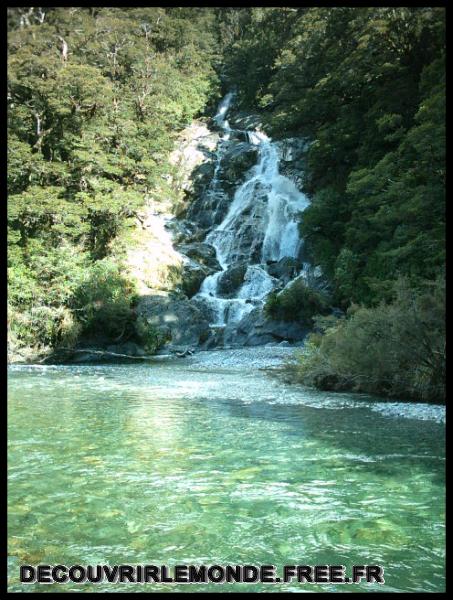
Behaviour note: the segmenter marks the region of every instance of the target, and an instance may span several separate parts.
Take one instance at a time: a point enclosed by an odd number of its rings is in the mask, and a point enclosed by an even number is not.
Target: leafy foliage
[[[232,81],[242,82],[242,101],[263,108],[267,128],[273,136],[299,135],[312,138],[307,158],[305,190],[312,198],[311,206],[304,212],[301,229],[313,258],[335,285],[335,300],[345,307],[352,301],[372,305],[388,297],[392,283],[400,276],[408,276],[416,288],[425,279],[434,279],[444,264],[445,112],[445,10],[440,8],[341,7],[337,8],[263,9],[244,9],[242,31],[233,40],[226,55],[227,71]]]
[[[134,296],[131,284],[121,276],[121,257],[114,251],[133,224],[136,212],[149,196],[156,199],[171,192],[163,176],[170,171],[168,156],[173,147],[175,134],[203,110],[208,102],[218,94],[218,79],[213,67],[216,57],[216,14],[213,9],[181,8],[29,8],[8,8],[9,39],[8,80],[8,193],[10,331],[16,346],[53,347],[70,339],[75,344],[78,334],[117,337],[134,315],[130,306]],[[62,336],[61,320],[74,323],[71,336]]]
[[[300,227],[310,256],[333,284],[333,301],[343,309],[353,306],[346,319],[321,318],[325,332],[314,333],[296,370],[299,379],[328,389],[353,389],[391,395],[442,400],[444,367],[444,301],[441,290],[445,258],[445,16],[444,8],[374,7],[241,9],[240,26],[228,44],[229,51],[225,53],[228,76],[232,82],[240,81],[242,103],[261,110],[266,129],[275,137],[300,136],[312,140],[304,161],[305,178],[304,187],[311,200]],[[306,295],[286,292],[268,298],[267,312],[301,318]],[[275,27],[261,27],[274,19]],[[436,280],[435,291],[428,292]]]
[[[321,326],[325,334],[312,333],[297,364],[292,366],[293,374],[298,381],[329,390],[343,390],[348,389],[382,395],[426,401],[443,402],[445,391],[445,283],[441,278],[415,293],[404,278],[395,283],[395,299],[387,304],[383,302],[373,308],[352,306],[348,318],[324,320]]]

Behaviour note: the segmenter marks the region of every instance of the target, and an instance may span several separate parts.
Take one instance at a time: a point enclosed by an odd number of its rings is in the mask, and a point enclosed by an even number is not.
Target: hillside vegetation
[[[444,8],[258,8],[229,15],[239,31],[225,56],[229,78],[238,84],[243,104],[261,110],[266,127],[272,136],[299,135],[310,139],[304,188],[313,201],[303,215],[301,229],[310,258],[320,266],[331,283],[334,303],[346,311],[352,304],[365,307],[344,320],[331,322],[332,329],[321,342],[321,351],[307,350],[296,370],[300,379],[327,387],[342,385],[375,392],[442,399],[445,297],[442,291],[445,256],[445,17]],[[416,379],[419,383],[395,383],[393,375],[389,379],[386,363],[407,346],[414,346],[409,358],[394,361],[393,368],[401,379]],[[386,340],[380,357],[366,351],[376,347],[375,335]],[[408,298],[397,291],[403,287],[409,290],[415,306],[423,305],[423,311],[410,309]],[[394,327],[393,319],[407,318],[406,327]],[[436,361],[424,364],[423,354],[436,354]],[[436,299],[425,292],[436,281]],[[420,346],[416,338],[423,331],[426,343]],[[357,384],[356,369],[371,376],[362,376]],[[278,297],[272,299],[272,310],[278,310]],[[426,391],[416,375],[423,372]],[[409,322],[418,332],[408,336]],[[353,355],[359,363],[352,366]]]
[[[149,201],[171,200],[173,167],[169,161],[178,133],[200,115],[211,115],[221,93],[235,88],[240,106],[247,113],[257,113],[271,138],[301,137],[308,141],[303,187],[311,202],[299,220],[307,259],[322,270],[324,289],[312,289],[301,282],[267,299],[267,316],[314,327],[314,332],[292,374],[297,380],[330,389],[349,389],[436,401],[443,400],[445,287],[445,10],[441,8],[377,7],[296,8],[10,8],[8,12],[8,185],[9,337],[11,354],[43,353],[57,347],[70,347],[86,338],[116,340],[134,330],[136,287],[123,265],[138,209]]]
[[[172,194],[167,175],[172,171],[167,159],[174,146],[175,134],[205,109],[210,98],[219,96],[218,78],[213,68],[216,44],[213,33],[214,11],[188,8],[29,8],[9,9],[8,116],[8,202],[9,318],[10,350],[14,353],[33,347],[34,352],[75,344],[81,335],[101,335],[110,340],[122,334],[133,317],[134,284],[122,274],[123,249],[137,210],[149,197],[164,198]]]

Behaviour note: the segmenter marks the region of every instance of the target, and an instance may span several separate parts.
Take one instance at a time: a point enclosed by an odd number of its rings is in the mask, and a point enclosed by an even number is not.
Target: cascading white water
[[[226,115],[234,97],[234,92],[229,92],[222,100],[219,105],[216,115],[214,116],[214,120],[218,126],[222,128],[224,132],[223,139],[228,139],[231,129],[227,120],[224,118]]]
[[[250,170],[244,183],[237,188],[227,214],[221,223],[208,234],[205,241],[214,247],[222,270],[205,279],[197,296],[209,305],[214,316],[212,326],[223,326],[237,323],[258,304],[263,304],[265,298],[279,282],[268,274],[265,268],[267,261],[277,261],[285,257],[297,258],[302,243],[298,230],[298,215],[310,204],[305,195],[299,191],[293,181],[279,173],[279,147],[265,133],[258,130],[244,132],[250,144],[257,146],[259,157],[257,164]],[[245,260],[248,264],[243,283],[233,298],[222,298],[218,292],[219,280],[231,264]],[[229,140],[233,132],[226,117],[235,93],[229,92],[221,102],[214,120],[224,131],[223,140]],[[215,174],[217,177],[219,159]]]

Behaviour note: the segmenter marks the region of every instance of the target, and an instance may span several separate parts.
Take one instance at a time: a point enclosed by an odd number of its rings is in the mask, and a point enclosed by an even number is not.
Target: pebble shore
[[[224,369],[229,370],[241,369],[246,371],[261,369],[271,370],[282,365],[301,349],[287,344],[263,346],[244,348],[219,349],[197,353],[185,360],[192,366],[198,370]],[[389,417],[405,418],[445,423],[446,413],[446,406],[422,403],[395,401],[389,401],[378,398],[375,399],[363,394],[349,394],[340,393],[329,395],[329,400],[335,404],[335,397],[339,404],[344,402],[345,397],[356,398],[355,402],[365,405],[372,410]]]

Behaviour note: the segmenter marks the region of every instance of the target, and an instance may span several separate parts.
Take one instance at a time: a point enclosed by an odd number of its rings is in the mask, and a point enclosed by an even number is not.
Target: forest
[[[307,258],[320,267],[329,284],[327,290],[309,290],[298,284],[267,301],[266,311],[282,319],[309,322],[312,329],[303,352],[290,370],[292,379],[325,389],[365,391],[395,397],[442,402],[444,395],[445,353],[445,10],[441,8],[289,8],[44,8],[8,8],[8,330],[10,355],[29,359],[101,334],[115,340],[126,327],[134,327],[137,292],[133,281],[124,276],[123,259],[137,213],[148,198],[171,197],[175,192],[166,175],[173,171],[168,159],[179,132],[195,118],[208,118],[223,94],[234,86],[242,109],[260,114],[265,132],[276,140],[293,136],[307,140],[303,188],[311,203],[299,221]]]

